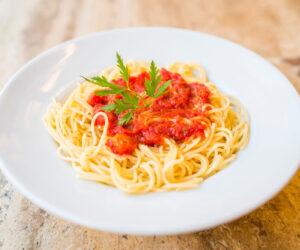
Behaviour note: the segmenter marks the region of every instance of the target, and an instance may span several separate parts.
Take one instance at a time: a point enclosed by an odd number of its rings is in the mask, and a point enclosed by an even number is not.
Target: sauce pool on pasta
[[[165,144],[164,138],[169,138],[179,143],[184,141],[192,136],[197,137],[204,137],[204,132],[206,128],[210,123],[207,112],[211,107],[204,105],[209,103],[209,89],[203,84],[196,82],[188,84],[180,74],[170,72],[163,68],[161,70],[161,84],[167,81],[172,80],[167,93],[157,98],[150,107],[136,110],[134,114],[134,118],[126,125],[118,125],[118,121],[126,112],[119,114],[112,112],[106,112],[101,109],[104,105],[115,102],[116,99],[123,99],[122,94],[114,95],[100,96],[93,93],[88,97],[88,102],[94,109],[94,115],[100,112],[105,112],[109,122],[107,135],[110,137],[106,144],[115,154],[130,154],[137,148],[139,143],[152,146]],[[143,72],[138,75],[129,77],[129,84],[130,88],[141,94],[145,91],[145,79],[150,77],[147,72]],[[103,116],[98,116],[95,121],[95,125],[104,126],[105,120]],[[114,81],[117,85],[126,86],[126,82],[122,77],[112,81]]]

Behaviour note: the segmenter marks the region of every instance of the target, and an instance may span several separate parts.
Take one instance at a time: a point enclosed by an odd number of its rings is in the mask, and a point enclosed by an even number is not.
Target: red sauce
[[[168,80],[172,80],[166,94],[155,99],[150,107],[136,110],[134,114],[134,118],[128,124],[120,126],[118,122],[126,112],[119,115],[112,112],[106,112],[109,121],[108,134],[109,138],[106,144],[115,154],[131,154],[140,143],[152,146],[164,144],[164,138],[169,138],[173,139],[177,142],[182,142],[192,136],[199,137],[204,137],[204,131],[207,123],[206,112],[202,110],[203,105],[209,102],[209,90],[205,85],[197,82],[188,84],[179,73],[172,73],[163,68],[161,71],[161,84]],[[103,97],[91,94],[87,102],[94,107],[94,115],[99,112],[104,112],[101,107],[118,99],[122,98],[121,94],[117,95],[108,95]],[[131,76],[129,80],[129,87],[139,93],[143,93],[145,86],[145,78],[149,78],[149,74],[146,71],[137,76]],[[105,122],[103,116],[99,116],[95,121],[95,125],[103,126]],[[125,80],[121,78],[113,81],[114,83],[122,86],[126,86]]]

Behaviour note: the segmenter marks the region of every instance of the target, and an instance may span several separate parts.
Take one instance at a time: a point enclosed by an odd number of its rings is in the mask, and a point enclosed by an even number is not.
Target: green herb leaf
[[[128,104],[124,102],[125,101],[121,99],[117,99],[115,100],[116,104],[115,113],[120,114],[129,109],[135,108],[130,104]]]
[[[156,77],[159,71],[154,62],[155,61],[151,61],[149,75],[150,73],[151,80],[154,81],[156,80]]]
[[[121,89],[115,89],[117,90],[112,89],[114,90],[102,90],[95,92],[95,94],[101,96],[105,96],[111,94],[116,94],[116,95],[123,92],[125,90]]]
[[[123,59],[121,57],[118,53],[118,52],[116,53],[117,59],[117,65],[120,69],[120,75],[126,82],[128,86],[129,80],[129,76],[128,67],[124,65]]]
[[[151,81],[149,79],[145,78],[145,91],[147,95],[152,97],[154,94],[153,89],[151,85]]]
[[[90,79],[83,76],[80,76],[84,79],[89,82],[97,85],[103,87],[108,87],[112,89],[124,89],[120,86],[115,84],[113,84],[109,82],[108,81],[104,76],[98,77],[100,76],[93,77]]]
[[[103,110],[109,112],[114,111],[112,110],[116,109],[116,105],[117,104],[111,103],[106,105],[100,108]]]
[[[132,96],[127,92],[122,92],[124,93],[121,93],[124,98],[124,99],[127,103],[132,104],[134,105],[134,101]]]
[[[159,71],[154,62],[152,61],[150,65],[150,72],[149,70],[150,77],[150,81],[149,79],[145,79],[145,92],[151,97],[155,98],[155,95],[157,87],[161,80],[161,76],[160,73],[158,76]]]
[[[126,124],[132,119],[134,114],[134,110],[131,110],[130,112],[124,115],[123,116],[119,122],[118,124],[121,125]]]
[[[134,95],[133,98],[133,105],[138,106],[139,98],[138,97]]]
[[[166,91],[165,91],[169,86],[171,82],[171,80],[168,81],[164,83],[164,84],[160,86],[154,96],[156,98],[166,93]]]
[[[112,111],[117,114],[121,114],[126,111],[130,111],[127,114],[123,115],[119,122],[119,126],[127,123],[134,117],[134,113],[136,109],[141,108],[145,108],[150,107],[154,99],[166,93],[166,90],[170,84],[171,80],[166,82],[157,89],[158,86],[161,80],[161,75],[159,72],[159,70],[153,61],[151,62],[149,71],[150,79],[145,78],[145,91],[149,98],[144,98],[141,94],[136,92],[129,87],[129,74],[128,67],[124,64],[123,60],[120,55],[116,52],[117,60],[117,65],[120,69],[120,75],[126,82],[126,87],[117,85],[113,82],[109,82],[104,76],[97,76],[90,78],[91,79],[82,76],[82,78],[89,82],[105,88],[94,93],[98,95],[103,96],[114,94],[116,95],[121,94],[123,98],[114,100],[115,103],[110,103],[102,107],[101,109],[107,112],[111,112]],[[139,105],[141,99],[143,104],[144,105]]]

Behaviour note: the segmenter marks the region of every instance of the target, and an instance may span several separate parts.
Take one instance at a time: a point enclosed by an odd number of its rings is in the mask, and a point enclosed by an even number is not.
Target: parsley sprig
[[[124,64],[123,60],[120,55],[116,52],[117,60],[117,65],[120,70],[120,76],[124,79],[126,83],[126,87],[117,85],[108,81],[104,76],[99,76],[88,78],[82,76],[85,80],[89,82],[105,88],[105,89],[95,92],[95,94],[101,96],[105,96],[110,94],[114,94],[116,95],[121,94],[123,98],[121,99],[115,99],[114,103],[110,103],[102,107],[101,109],[107,112],[111,112],[112,111],[117,114],[121,114],[126,111],[129,111],[123,115],[118,124],[121,125],[126,124],[134,117],[134,113],[137,109],[150,107],[154,100],[154,99],[166,93],[167,93],[167,89],[171,82],[171,80],[164,83],[158,87],[161,80],[161,75],[159,72],[159,70],[153,61],[151,62],[149,71],[150,79],[145,78],[145,92],[150,98],[145,99],[143,96],[133,90],[129,86],[129,72],[128,67]],[[142,99],[143,105],[139,105],[139,100]]]

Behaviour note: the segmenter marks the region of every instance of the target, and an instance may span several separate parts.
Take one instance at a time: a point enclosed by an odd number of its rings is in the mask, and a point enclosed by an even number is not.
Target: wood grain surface
[[[116,28],[139,26],[166,26],[186,28],[220,36],[238,43],[255,51],[270,61],[283,72],[300,92],[300,0],[215,0],[211,1],[199,0],[53,0],[0,0],[0,89],[19,67],[43,51],[66,40],[89,33]],[[27,200],[0,173],[0,249],[7,249],[199,249],[300,249],[300,170],[292,180],[276,197],[250,214],[233,222],[205,231],[184,235],[142,237],[144,236],[121,235],[97,231],[67,222],[49,214]]]

